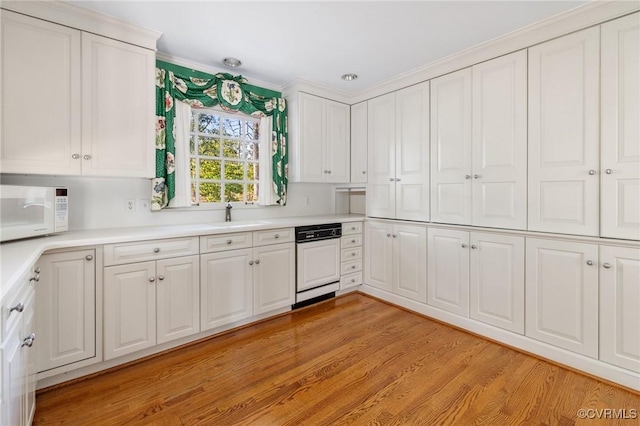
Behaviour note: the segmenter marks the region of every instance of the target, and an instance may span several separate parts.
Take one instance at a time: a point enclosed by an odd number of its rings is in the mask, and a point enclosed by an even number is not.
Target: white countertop
[[[102,229],[66,232],[62,234],[0,244],[0,300],[15,285],[17,281],[37,260],[46,250],[87,246],[177,237],[207,235],[234,232],[251,231],[329,223],[361,221],[365,218],[360,215],[324,215],[322,216],[306,216],[259,220],[165,226],[156,226]]]

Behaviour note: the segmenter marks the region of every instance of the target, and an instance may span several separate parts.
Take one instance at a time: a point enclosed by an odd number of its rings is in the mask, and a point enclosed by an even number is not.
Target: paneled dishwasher
[[[342,234],[342,223],[327,224],[295,227],[296,243],[296,302],[292,308],[302,307],[321,300],[335,296],[335,292],[339,289],[340,273],[340,238]]]

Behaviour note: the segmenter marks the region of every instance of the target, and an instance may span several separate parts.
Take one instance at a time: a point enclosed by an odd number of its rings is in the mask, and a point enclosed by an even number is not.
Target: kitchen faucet
[[[230,200],[229,198],[226,207],[225,222],[231,222],[231,212],[232,206]]]

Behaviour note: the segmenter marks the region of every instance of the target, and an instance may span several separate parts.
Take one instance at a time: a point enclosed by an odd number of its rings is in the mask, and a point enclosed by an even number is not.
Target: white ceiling
[[[300,78],[349,94],[354,94],[399,75],[456,52],[586,3],[586,1],[299,1],[131,1],[70,1],[75,4],[144,27],[163,32],[158,44],[159,52],[220,69],[222,57],[231,56],[242,59],[243,67],[224,71],[282,86]],[[358,73],[359,80],[344,83],[339,77],[345,73]]]

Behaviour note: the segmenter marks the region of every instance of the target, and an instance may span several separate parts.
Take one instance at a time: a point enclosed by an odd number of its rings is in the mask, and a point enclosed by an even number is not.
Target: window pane
[[[195,182],[192,181],[191,186],[191,202],[195,204],[195,203],[199,203],[198,202],[196,195],[196,186]]]
[[[244,143],[244,148],[243,158],[247,159],[248,160],[258,160],[259,158],[259,145],[260,144],[256,143],[246,142],[248,143]]]
[[[259,123],[255,123],[250,121],[246,123],[246,139],[251,140],[255,140],[256,142],[259,138]]]
[[[219,157],[220,155],[220,146],[219,139],[215,138],[200,137],[198,139],[198,151],[200,155]]]
[[[194,115],[196,115],[196,113],[192,112],[190,118],[190,132],[193,133],[194,131],[194,125],[195,127],[194,120]]]
[[[248,184],[247,187],[247,201],[250,202],[257,202],[258,200],[258,185],[259,184],[256,183],[252,184]]]
[[[200,133],[211,134],[216,134],[216,135],[220,133],[219,126],[220,128],[220,117],[212,115],[201,113],[199,116],[199,124],[198,129]]]
[[[195,143],[194,138],[192,135],[190,138],[190,153],[192,156],[195,155]]]
[[[200,160],[200,179],[206,179],[221,180],[221,160]]]
[[[190,161],[191,179],[194,179],[196,176],[196,160],[193,158],[191,158]]]
[[[258,163],[247,163],[247,180],[256,180],[258,175]]]
[[[232,202],[237,201],[243,201],[243,184],[237,183],[225,183],[225,201],[231,200]]]
[[[201,183],[200,186],[200,202],[202,203],[221,202],[221,184],[217,183]]]
[[[241,121],[238,119],[224,119],[224,134],[228,136],[240,137],[241,133]]]
[[[244,163],[241,162],[225,161],[225,165],[224,178],[226,180],[244,180]]]
[[[235,140],[223,139],[223,156],[226,158],[231,158],[238,159],[240,158],[241,146],[240,142]]]

